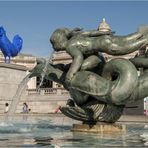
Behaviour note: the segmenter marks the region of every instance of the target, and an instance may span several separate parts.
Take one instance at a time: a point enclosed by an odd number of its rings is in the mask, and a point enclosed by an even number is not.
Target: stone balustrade
[[[26,94],[31,95],[36,95],[34,94],[39,95],[50,95],[48,94],[57,95],[68,95],[69,94],[68,91],[63,88],[42,88],[38,89],[28,89],[27,91],[28,93]]]

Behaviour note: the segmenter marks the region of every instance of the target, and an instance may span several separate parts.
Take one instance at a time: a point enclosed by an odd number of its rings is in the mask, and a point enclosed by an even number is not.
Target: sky
[[[51,44],[49,41],[49,39],[54,30],[58,28],[65,27],[72,29],[76,27],[80,27],[87,31],[88,30],[92,30],[97,29],[103,18],[105,18],[107,22],[110,26],[112,31],[115,31],[117,35],[126,35],[137,31],[138,27],[142,25],[148,25],[148,1],[83,1],[23,1],[14,1],[0,1],[0,26],[3,26],[5,28],[8,38],[12,41],[14,35],[19,34],[23,39],[23,47],[20,53],[31,54],[38,57],[43,57],[45,58],[50,56],[53,51]]]

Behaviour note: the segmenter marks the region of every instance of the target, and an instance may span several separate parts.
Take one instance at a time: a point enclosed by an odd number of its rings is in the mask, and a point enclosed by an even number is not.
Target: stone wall
[[[15,95],[17,90],[20,83],[26,75],[26,70],[27,70],[25,66],[15,65],[14,64],[0,63],[0,111],[2,112],[4,111],[5,103],[8,102],[10,104],[14,95]]]
[[[31,109],[31,113],[54,113],[56,109],[60,106],[62,106],[66,105],[67,99],[69,98],[69,94],[66,90],[62,88],[56,89],[52,88],[48,88],[44,89],[45,88],[40,88],[39,90],[37,89],[33,89],[25,90],[23,94],[21,96],[19,104],[17,107],[16,112],[18,113],[22,112],[23,103],[25,102],[27,103],[29,108]]]

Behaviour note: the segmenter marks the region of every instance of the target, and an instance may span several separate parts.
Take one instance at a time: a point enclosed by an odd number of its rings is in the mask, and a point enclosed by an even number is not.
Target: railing
[[[28,89],[27,91],[29,96],[30,95],[50,95],[48,94],[57,95],[65,95],[69,94],[68,91],[63,88],[42,88],[38,89]]]

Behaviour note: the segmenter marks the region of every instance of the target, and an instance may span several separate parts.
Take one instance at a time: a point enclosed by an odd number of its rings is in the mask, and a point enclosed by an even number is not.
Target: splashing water
[[[8,113],[6,113],[5,117],[5,121],[10,120],[8,119],[13,118],[14,115],[18,104],[19,103],[22,92],[23,92],[27,85],[27,82],[31,79],[28,77],[32,74],[31,73],[27,75],[21,82],[18,86],[18,88],[16,92],[16,93],[12,99],[12,101],[9,108]]]
[[[41,81],[38,87],[38,89],[42,86],[44,79],[47,69],[48,64],[49,62],[48,61],[50,60],[46,60],[45,65],[45,66],[41,75]]]
[[[51,56],[47,59],[45,61],[45,65],[43,71],[41,75],[41,81],[38,87],[38,89],[42,86],[46,73],[48,66],[49,62],[50,63],[52,57],[52,53]]]

